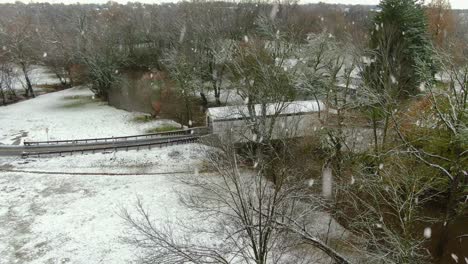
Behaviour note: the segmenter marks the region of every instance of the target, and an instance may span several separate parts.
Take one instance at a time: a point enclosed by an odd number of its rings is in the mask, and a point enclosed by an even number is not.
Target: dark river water
[[[152,103],[158,99],[157,82],[157,74],[153,74],[148,72],[132,72],[130,73],[124,73],[117,85],[113,86],[109,94],[109,104],[117,108],[129,111],[134,111],[146,113],[152,113]]]

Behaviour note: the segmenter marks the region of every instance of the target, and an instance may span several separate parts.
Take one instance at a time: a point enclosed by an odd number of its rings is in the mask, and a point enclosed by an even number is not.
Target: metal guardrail
[[[194,136],[181,139],[170,139],[163,141],[155,142],[151,143],[137,144],[132,144],[124,146],[114,146],[93,148],[85,149],[63,150],[57,151],[35,152],[24,152],[21,154],[22,158],[33,157],[39,157],[43,156],[58,155],[63,156],[63,154],[68,154],[71,156],[75,154],[97,153],[105,151],[114,150],[114,151],[123,150],[127,151],[130,150],[137,150],[150,149],[154,147],[159,147],[159,148],[176,145],[180,145],[185,144],[194,143],[198,141],[200,137],[198,136]]]
[[[189,129],[171,131],[146,134],[127,136],[114,137],[100,138],[91,138],[85,139],[67,140],[45,141],[29,141],[31,142],[25,141],[23,144],[26,146],[39,146],[50,145],[69,144],[92,143],[96,143],[105,142],[103,143],[112,142],[118,142],[131,140],[144,139],[158,138],[159,137],[181,135],[202,135],[207,133],[208,129],[207,127],[194,127]]]

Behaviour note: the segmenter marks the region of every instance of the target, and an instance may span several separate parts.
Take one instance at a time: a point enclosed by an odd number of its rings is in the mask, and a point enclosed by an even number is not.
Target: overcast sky
[[[379,0],[299,0],[303,3],[315,3],[319,2],[330,3],[355,4],[362,4],[375,5],[379,3]],[[32,2],[40,2],[59,3],[63,3],[67,4],[79,2],[82,3],[105,3],[109,0],[31,0],[33,1],[27,0],[20,1],[25,3]],[[468,9],[468,0],[450,0],[453,9]],[[153,3],[171,2],[175,2],[177,0],[143,0],[139,1],[119,0],[113,0],[120,3],[134,2]],[[0,0],[0,4],[1,3],[15,2],[15,0]],[[431,0],[426,0],[427,3]]]

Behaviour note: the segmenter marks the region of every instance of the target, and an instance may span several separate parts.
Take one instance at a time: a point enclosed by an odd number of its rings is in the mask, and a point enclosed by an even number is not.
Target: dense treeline
[[[45,64],[53,69],[64,85],[75,80],[70,74],[77,65],[87,65],[87,76],[92,83],[97,94],[105,98],[109,86],[116,78],[116,70],[126,68],[155,68],[161,70],[165,68],[163,60],[172,48],[201,51],[211,55],[208,41],[215,39],[238,41],[257,30],[255,23],[258,17],[270,15],[271,5],[264,3],[242,3],[238,4],[219,2],[191,3],[186,2],[177,4],[149,5],[134,3],[123,5],[113,3],[98,5],[3,4],[0,10],[1,46],[2,62],[11,62],[20,65],[26,78],[29,66],[33,64]],[[279,31],[290,32],[291,37],[302,42],[307,34],[326,31],[343,40],[351,38],[357,43],[364,43],[369,22],[368,17],[372,15],[366,7],[347,7],[327,5],[308,5],[284,4],[279,7],[275,15]],[[27,86],[28,95],[33,96],[32,86]],[[208,63],[205,67],[213,67]]]
[[[172,49],[197,51],[206,63],[202,65],[203,77],[209,80],[213,70],[213,59],[216,48],[213,42],[228,41],[240,41],[246,36],[257,33],[258,17],[271,15],[272,5],[264,2],[227,3],[223,2],[206,2],[153,5],[134,3],[123,5],[110,2],[105,5],[56,5],[46,4],[3,4],[0,10],[0,42],[2,63],[12,62],[20,67],[26,79],[26,96],[34,96],[33,90],[28,80],[28,68],[34,64],[44,64],[51,67],[64,86],[74,82],[75,76],[69,74],[79,65],[86,65],[86,77],[92,82],[94,92],[105,99],[112,83],[116,80],[118,71],[127,68],[153,69],[164,70],[166,66],[164,60]],[[342,42],[350,42],[359,47],[366,47],[369,38],[368,29],[372,27],[372,18],[376,13],[372,7],[331,5],[320,4],[314,5],[299,5],[287,2],[278,6],[274,13],[277,30],[288,33],[288,37],[298,42],[304,42],[307,34],[327,32]],[[466,23],[461,15],[459,19],[452,19],[451,23],[460,25],[451,27],[449,34],[462,43],[467,34],[460,23]],[[464,51],[463,47],[457,47],[453,50]]]
[[[44,64],[51,67],[64,86],[74,81],[74,76],[70,74],[77,65],[86,65],[86,77],[93,83],[93,88],[99,96],[106,98],[109,87],[117,78],[116,71],[123,68],[164,69],[164,57],[174,48],[188,50],[192,49],[213,57],[213,50],[210,46],[214,40],[227,40],[238,41],[255,32],[259,28],[255,25],[259,16],[270,16],[272,5],[264,2],[253,3],[249,2],[240,3],[206,2],[153,5],[134,3],[122,5],[111,2],[105,5],[93,5],[9,4],[2,4],[0,11],[0,42],[2,63],[12,62],[20,67],[26,79],[26,96],[34,96],[33,90],[28,80],[28,69],[33,64]],[[372,7],[331,5],[320,4],[314,5],[299,5],[292,3],[285,3],[278,6],[275,14],[276,28],[282,32],[288,32],[289,37],[300,42],[305,41],[307,34],[325,32],[344,42],[350,42],[359,47],[366,47],[369,38],[368,29],[372,27],[372,18],[376,13]],[[452,15],[450,30],[443,35],[457,40],[458,46],[452,48],[461,56],[466,48],[463,44],[466,37],[466,20],[464,16]],[[207,72],[214,66],[208,60],[203,71]],[[436,32],[438,39],[441,34]],[[209,74],[203,74],[209,79]]]

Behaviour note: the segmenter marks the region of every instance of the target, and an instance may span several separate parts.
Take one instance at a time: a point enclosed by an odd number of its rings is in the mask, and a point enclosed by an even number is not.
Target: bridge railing
[[[83,149],[65,150],[56,151],[32,152],[25,152],[21,154],[22,158],[33,157],[37,157],[55,155],[63,156],[66,155],[82,154],[97,153],[105,151],[134,150],[152,149],[154,147],[158,147],[160,148],[169,146],[185,144],[194,143],[199,140],[200,136],[194,136],[181,139],[168,139],[164,141],[153,142],[140,144],[133,144],[125,146],[115,146],[92,148]]]
[[[168,136],[187,135],[202,135],[207,133],[208,129],[207,127],[195,127],[186,129],[154,133],[128,136],[113,137],[99,138],[90,138],[84,139],[66,140],[44,141],[25,141],[22,143],[26,146],[38,146],[51,145],[72,144],[95,143],[116,142],[132,140],[143,139],[148,139],[164,137]]]

